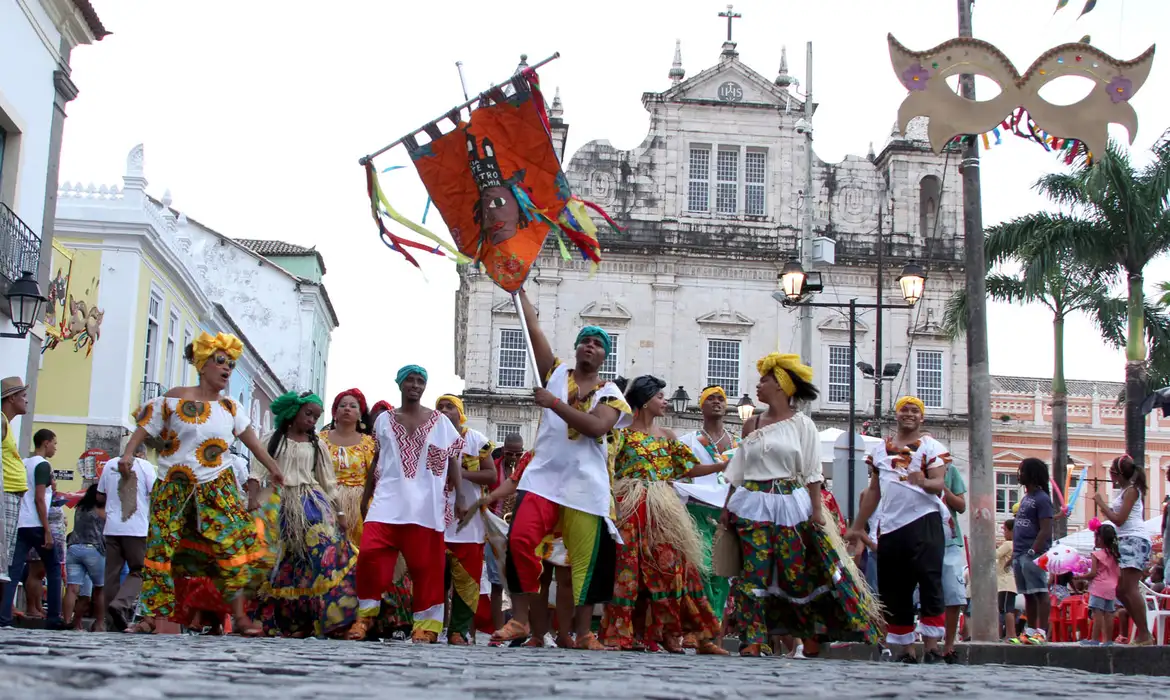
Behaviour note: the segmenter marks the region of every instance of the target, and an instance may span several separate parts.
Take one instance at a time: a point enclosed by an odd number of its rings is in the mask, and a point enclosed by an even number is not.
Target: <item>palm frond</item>
[[[966,288],[960,288],[947,300],[942,325],[943,332],[951,339],[957,339],[966,333],[968,309]]]

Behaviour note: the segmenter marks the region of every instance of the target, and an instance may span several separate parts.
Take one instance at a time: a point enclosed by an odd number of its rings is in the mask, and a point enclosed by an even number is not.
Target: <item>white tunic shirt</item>
[[[899,448],[887,441],[874,445],[867,455],[866,462],[878,471],[881,491],[880,510],[881,518],[880,522],[881,534],[888,534],[933,512],[939,512],[946,527],[951,517],[940,496],[928,493],[922,487],[911,484],[907,479],[910,473],[935,468],[944,468],[950,463],[951,459],[946,447],[929,436],[923,436],[918,442]]]
[[[518,485],[518,490],[534,493],[557,504],[610,519],[612,502],[608,452],[608,435],[596,439],[574,432],[552,409],[543,409],[531,460]],[[611,382],[606,382],[596,389],[583,410],[592,411],[600,403],[608,403],[621,412],[614,429],[628,426],[633,418],[620,389]],[[563,402],[568,402],[572,369],[559,363],[550,374],[546,388]]]
[[[447,470],[450,457],[462,453],[463,440],[450,420],[440,412],[434,410],[429,419],[410,434],[392,412],[383,413],[374,424],[374,434],[379,443],[380,453],[376,467],[377,482],[365,522],[392,524],[414,524],[443,533],[447,525]]]
[[[726,480],[735,486],[742,486],[745,480],[759,481],[772,480],[791,480],[803,485],[822,482],[823,478],[820,454],[819,436],[815,424],[806,414],[798,412],[788,419],[757,429],[746,437],[731,459],[725,474]]]
[[[445,535],[445,541],[453,543],[484,543],[486,539],[486,530],[482,512],[476,512],[466,526],[459,530],[459,523],[453,518],[457,502],[455,491],[449,490],[448,495],[447,508],[449,523]],[[463,435],[464,445],[462,454],[463,468],[468,471],[479,471],[480,457],[486,452],[490,456],[491,444],[487,437],[473,429],[466,429]],[[459,493],[462,507],[469,507],[483,496],[483,487],[464,479],[460,485]]]
[[[128,519],[123,517],[123,506],[119,487],[122,477],[118,469],[119,461],[116,457],[105,463],[98,485],[98,492],[106,495],[106,518],[103,535],[114,536],[147,537],[149,527],[150,495],[157,478],[157,472],[154,466],[145,459],[135,458],[132,469],[136,476],[137,484],[136,502],[134,512]]]

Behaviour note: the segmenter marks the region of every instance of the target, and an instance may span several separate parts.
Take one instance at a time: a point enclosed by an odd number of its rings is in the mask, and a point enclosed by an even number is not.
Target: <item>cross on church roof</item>
[[[732,23],[734,19],[743,17],[741,13],[733,12],[733,5],[729,4],[728,3],[726,12],[719,13],[719,17],[727,19],[727,41],[732,42]]]

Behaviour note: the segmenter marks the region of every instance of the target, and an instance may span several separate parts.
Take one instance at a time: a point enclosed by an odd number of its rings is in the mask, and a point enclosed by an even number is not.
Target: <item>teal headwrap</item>
[[[415,364],[411,364],[403,367],[399,370],[396,376],[396,384],[401,387],[407,377],[411,374],[419,374],[425,383],[428,379],[428,375],[426,370],[420,366]]]
[[[277,425],[290,421],[297,415],[303,404],[314,403],[323,408],[323,402],[321,398],[312,392],[306,392],[299,394],[295,392],[287,392],[274,400],[269,406]]]
[[[611,353],[611,339],[608,333],[600,327],[594,326],[585,326],[580,331],[576,339],[575,347],[581,344],[584,339],[590,337],[595,337],[599,339],[607,356]]]

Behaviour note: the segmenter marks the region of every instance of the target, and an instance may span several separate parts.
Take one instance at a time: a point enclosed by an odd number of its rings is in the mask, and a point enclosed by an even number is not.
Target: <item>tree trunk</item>
[[[1145,421],[1139,410],[1146,394],[1146,346],[1144,334],[1144,295],[1142,275],[1130,272],[1128,279],[1128,297],[1127,302],[1128,324],[1125,404],[1125,427],[1127,452],[1136,464],[1145,466]]]
[[[1127,361],[1126,367],[1125,412],[1125,426],[1126,450],[1135,463],[1141,465],[1145,465],[1145,420],[1141,413],[1140,408],[1146,394],[1147,367],[1144,361]]]
[[[1052,477],[1059,488],[1065,489],[1068,460],[1067,389],[1064,373],[1063,353],[1064,347],[1064,319],[1058,315],[1053,322],[1054,348],[1054,368],[1052,386]],[[1067,535],[1067,517],[1054,520],[1054,538],[1058,539]],[[1070,494],[1064,493],[1064,499],[1068,498]]]

